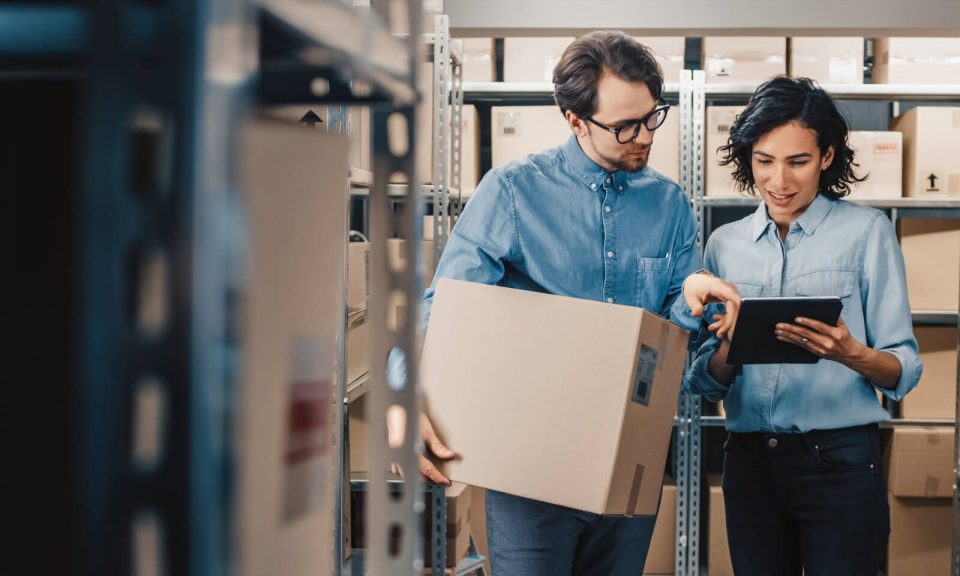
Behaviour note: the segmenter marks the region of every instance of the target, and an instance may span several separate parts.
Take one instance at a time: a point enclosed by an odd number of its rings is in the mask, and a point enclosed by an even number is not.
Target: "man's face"
[[[578,135],[582,147],[589,157],[609,171],[639,172],[647,165],[654,134],[643,125],[634,140],[624,144],[619,143],[614,134],[596,126],[592,126],[587,120],[574,117],[571,121],[571,126]],[[611,128],[616,128],[632,120],[638,119],[651,112],[658,104],[645,83],[627,81],[611,73],[605,72],[599,77],[597,110],[592,117],[595,121]]]

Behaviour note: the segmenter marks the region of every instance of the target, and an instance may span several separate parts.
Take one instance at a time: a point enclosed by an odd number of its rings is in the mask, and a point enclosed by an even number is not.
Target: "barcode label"
[[[632,401],[649,407],[652,384],[656,369],[658,358],[658,351],[646,345],[642,345],[637,369],[635,385],[632,397]]]

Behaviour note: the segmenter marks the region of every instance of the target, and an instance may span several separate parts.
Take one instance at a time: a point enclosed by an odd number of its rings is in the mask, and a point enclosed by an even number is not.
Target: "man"
[[[677,184],[646,166],[655,132],[670,111],[661,99],[663,84],[661,71],[649,49],[623,33],[606,31],[587,34],[569,46],[554,70],[555,98],[573,133],[563,145],[490,170],[483,179],[452,232],[435,275],[644,308],[678,321],[684,319],[682,291],[693,315],[701,315],[705,303],[719,300],[735,311],[740,299],[735,287],[707,274],[696,274],[700,260],[696,245],[696,223],[689,202]],[[655,517],[606,517],[488,490],[487,497],[489,547],[493,571],[498,575],[553,576],[568,574],[641,575],[653,529]],[[421,415],[421,431],[426,447],[441,461],[455,455],[438,440],[428,419]],[[421,457],[421,472],[434,482],[449,483],[429,460]],[[730,330],[735,314],[729,314],[710,326],[722,335]],[[427,289],[424,305],[428,314],[436,284]]]

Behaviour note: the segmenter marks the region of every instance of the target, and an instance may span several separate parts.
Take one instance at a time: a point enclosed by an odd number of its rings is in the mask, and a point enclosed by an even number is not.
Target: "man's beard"
[[[593,136],[590,132],[591,144],[596,154],[610,166],[614,169],[611,172],[621,171],[633,173],[641,171],[648,163],[651,146],[635,146],[626,151],[616,158],[608,156],[600,152],[593,141]],[[646,151],[645,155],[637,156],[635,154]]]

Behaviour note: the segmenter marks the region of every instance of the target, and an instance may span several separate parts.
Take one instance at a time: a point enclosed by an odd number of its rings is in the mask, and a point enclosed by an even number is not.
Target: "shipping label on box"
[[[735,186],[733,178],[733,165],[725,166],[719,165],[723,155],[717,150],[728,142],[731,127],[739,114],[743,112],[745,106],[709,106],[707,110],[706,121],[707,125],[705,154],[707,158],[705,196],[741,196]]]
[[[960,164],[955,143],[960,142],[960,107],[917,107],[894,119],[893,129],[903,133],[904,151],[904,164],[903,175],[905,196],[914,197],[947,197],[960,198]]]
[[[703,42],[703,60],[707,83],[746,84],[761,83],[775,76],[786,74],[786,39],[782,37],[704,37]]]
[[[889,448],[888,487],[893,495],[903,497],[945,498],[953,496],[954,471],[954,431],[952,427],[925,427],[921,428],[899,428],[894,430]]]
[[[863,84],[864,48],[864,39],[853,37],[795,37],[790,40],[789,74],[795,78],[803,77],[810,78],[822,84]]]
[[[853,168],[858,176],[868,176],[865,181],[852,184],[850,198],[898,198],[902,196],[902,160],[903,156],[902,133],[894,131],[850,131],[848,138],[848,143],[855,153],[854,162],[858,165]]]
[[[462,457],[446,466],[449,479],[595,513],[619,515],[650,515],[656,513],[685,356],[687,332],[643,309],[439,278],[421,365],[426,408],[441,439]],[[639,369],[644,345],[657,353],[652,375]],[[647,405],[632,401],[638,386],[646,388]],[[484,355],[463,354],[461,350],[483,347]],[[576,468],[593,470],[590,475],[570,475]]]

